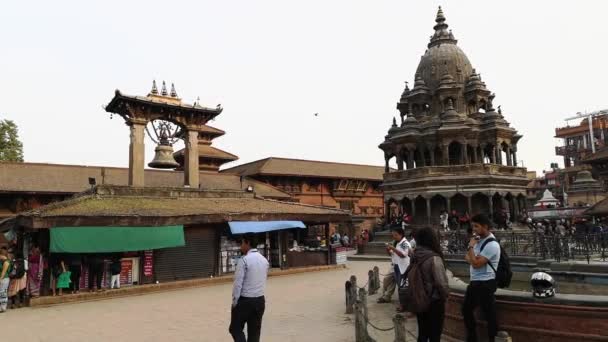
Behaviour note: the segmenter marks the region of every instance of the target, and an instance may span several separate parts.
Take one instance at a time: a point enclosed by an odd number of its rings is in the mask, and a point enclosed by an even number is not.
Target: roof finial
[[[447,30],[449,25],[446,22],[446,18],[440,5],[437,13],[436,20],[435,18],[436,23],[434,27],[435,33],[431,36],[430,43],[428,44],[428,48],[445,43],[449,43],[456,44],[457,42],[452,32]]]
[[[410,90],[408,84],[410,82],[406,81],[405,82],[405,90],[409,91]]]
[[[436,21],[438,23],[444,22],[446,19],[442,10],[442,7],[440,6],[439,5],[437,14],[435,22]]]
[[[176,98],[177,98],[177,92],[176,92],[174,84],[172,83],[171,85],[171,89],[170,96]]]
[[[163,81],[162,84],[161,91],[161,95],[163,96],[167,96],[168,94],[165,81]]]
[[[154,95],[158,95],[158,91],[157,87],[156,82],[154,79],[153,82],[152,88],[150,93]]]
[[[397,127],[397,122],[395,117],[393,117],[392,127]]]

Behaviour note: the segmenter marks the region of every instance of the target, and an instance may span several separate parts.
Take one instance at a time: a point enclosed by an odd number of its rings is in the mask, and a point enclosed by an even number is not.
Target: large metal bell
[[[154,159],[147,165],[152,168],[165,169],[173,169],[179,167],[180,164],[176,162],[173,156],[173,149],[171,145],[160,143],[155,149],[155,154]]]

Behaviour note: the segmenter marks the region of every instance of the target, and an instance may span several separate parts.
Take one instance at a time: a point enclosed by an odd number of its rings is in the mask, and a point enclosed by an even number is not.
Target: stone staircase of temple
[[[365,247],[363,255],[374,255],[387,256],[386,247],[386,243],[392,243],[393,239],[390,230],[386,230],[384,231],[379,231],[374,234],[374,240],[368,243]]]

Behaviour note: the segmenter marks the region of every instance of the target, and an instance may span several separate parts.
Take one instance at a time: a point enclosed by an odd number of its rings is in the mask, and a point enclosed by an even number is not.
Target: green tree
[[[23,162],[23,147],[22,143],[19,139],[18,134],[18,128],[16,124],[11,120],[0,120],[0,161],[4,161]]]

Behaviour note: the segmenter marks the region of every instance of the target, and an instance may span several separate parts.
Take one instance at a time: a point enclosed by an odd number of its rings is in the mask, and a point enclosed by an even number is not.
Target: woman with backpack
[[[407,274],[412,298],[409,309],[417,314],[418,328],[418,342],[439,342],[441,338],[445,313],[445,304],[449,294],[448,281],[442,252],[437,234],[433,228],[427,227],[415,231],[416,248]]]

